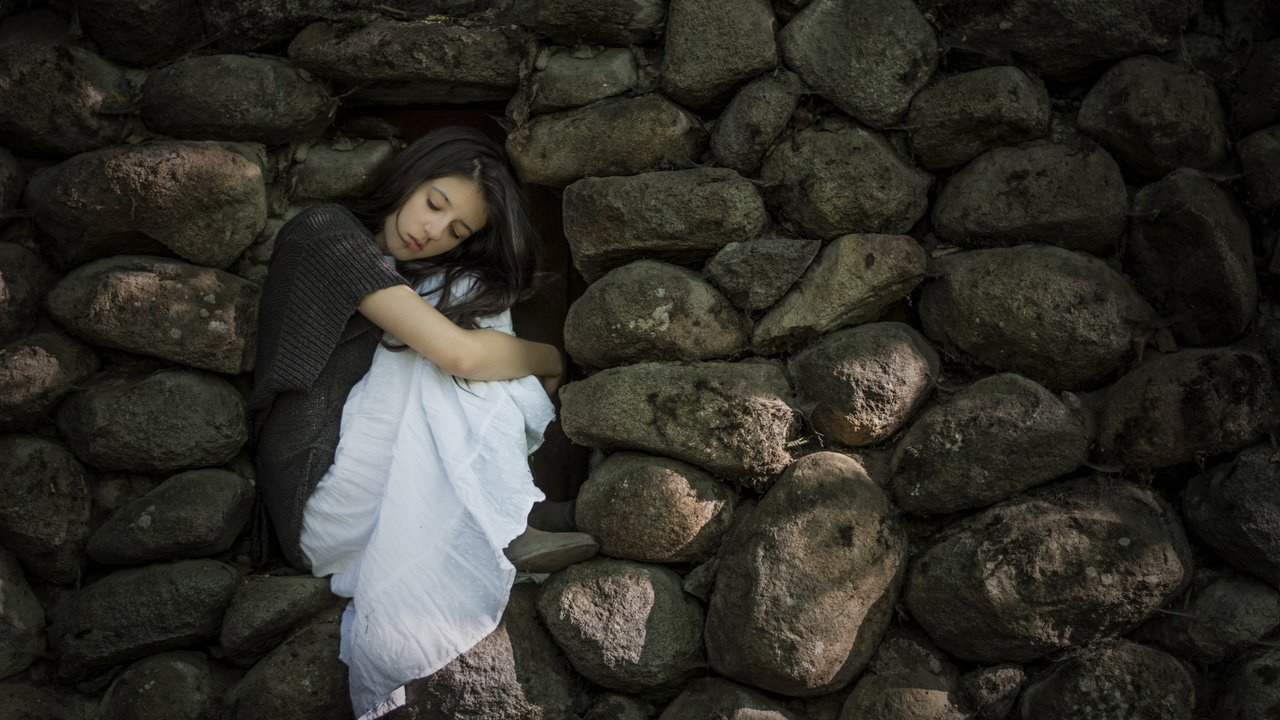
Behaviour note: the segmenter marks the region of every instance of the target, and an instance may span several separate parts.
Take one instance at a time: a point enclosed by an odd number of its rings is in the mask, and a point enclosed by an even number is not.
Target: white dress
[[[506,604],[516,573],[502,549],[525,529],[529,510],[544,494],[534,486],[526,458],[541,442],[546,425],[554,418],[554,408],[536,378],[486,382],[457,381],[413,350],[395,352],[379,346],[368,373],[353,388],[345,404],[335,459],[305,507],[301,543],[316,576],[330,575],[333,593],[354,598],[343,615],[340,657],[349,666],[351,695],[357,715],[373,718],[404,703],[403,683],[434,673],[496,628]],[[509,312],[480,321],[480,325],[512,333]],[[419,286],[420,293],[438,287],[438,278]]]

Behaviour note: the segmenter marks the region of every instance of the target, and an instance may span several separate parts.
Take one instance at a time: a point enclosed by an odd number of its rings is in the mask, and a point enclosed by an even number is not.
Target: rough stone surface
[[[937,64],[939,48],[933,29],[912,0],[813,0],[790,21],[778,35],[784,61],[811,87],[846,113],[874,128],[884,128],[901,120],[916,92],[927,83]]]
[[[543,586],[537,602],[538,613],[574,668],[589,680],[615,691],[642,693],[672,689],[703,665],[702,648],[703,610],[697,601],[683,592],[679,576],[669,569],[619,560],[599,558],[574,565],[554,574]]]
[[[184,370],[166,370],[147,375],[132,373],[101,375],[87,383],[84,389],[71,394],[57,409],[57,427],[77,456],[99,469],[161,473],[220,465],[235,456],[248,440],[245,400],[228,382],[210,374]]]
[[[570,308],[565,320],[565,349],[578,364],[601,368],[649,360],[706,360],[726,357],[746,348],[749,332],[749,322],[723,295],[693,271],[656,261],[641,260],[612,270],[590,286]]]
[[[1174,601],[1175,613],[1157,615],[1139,628],[1135,635],[1136,639],[1158,645],[1181,657],[1201,665],[1213,665],[1229,660],[1246,651],[1280,626],[1280,593],[1272,586],[1250,577],[1229,572],[1198,568],[1186,599]]]
[[[705,274],[736,306],[749,311],[765,309],[774,304],[805,271],[822,246],[821,241],[770,237],[730,242],[706,263]]]
[[[11,152],[0,147],[0,229],[8,223],[10,214],[13,212],[21,198],[26,179],[25,173]]]
[[[104,697],[97,718],[101,720],[204,720],[213,714],[217,699],[208,661],[202,654],[193,652],[171,652],[155,655],[135,662],[116,678]]]
[[[892,631],[881,643],[866,672],[860,677],[843,706],[840,720],[860,720],[864,718],[876,718],[880,720],[968,720],[972,716],[962,708],[962,698],[959,688],[959,673],[946,657],[924,639],[898,631]]]
[[[1240,73],[1230,100],[1230,108],[1233,124],[1239,133],[1244,134],[1280,122],[1280,38],[1254,45],[1249,60]]]
[[[873,321],[880,317],[887,307],[909,294],[923,279],[928,258],[921,246],[911,237],[904,235],[855,234],[840,237],[828,243],[797,283],[756,325],[752,337],[752,346],[760,353],[772,353],[787,349],[839,327]]]
[[[217,48],[232,52],[241,52],[258,49],[263,46],[288,40],[309,24],[322,17],[332,17],[350,4],[345,0],[205,0],[202,10],[207,35]]]
[[[664,165],[686,166],[699,158],[706,141],[706,133],[697,117],[658,94],[648,94],[639,97],[606,99],[586,107],[538,116],[508,135],[506,148],[523,180],[529,183],[561,187],[585,177],[631,175],[659,168]]]
[[[579,530],[590,534],[598,540],[603,555],[646,562],[670,563],[703,561],[715,554],[725,533],[733,522],[736,494],[709,474],[687,463],[660,457],[620,451],[612,455],[593,470],[579,491],[576,503],[576,523]]]
[[[114,256],[82,265],[63,278],[48,295],[47,306],[51,315],[80,338],[96,344],[163,358],[203,369],[232,374],[251,370],[255,352],[259,286],[227,272],[170,259],[147,256]]]
[[[1121,640],[1115,643],[1091,648],[1055,668],[1051,675],[1027,688],[1022,697],[1022,716],[1046,720],[1073,720],[1077,718],[1123,717],[1127,720],[1193,720],[1195,705],[1195,692],[1191,676],[1176,658],[1153,648]]]
[[[933,342],[996,369],[1015,372],[1055,389],[1098,385],[1120,370],[1134,354],[1134,341],[1154,325],[1154,312],[1122,276],[1099,259],[1050,246],[1024,245],[956,253],[936,260],[935,267],[941,277],[926,284],[918,307],[924,332]]]
[[[1229,141],[1225,115],[1212,80],[1194,71],[1153,57],[1144,56],[1127,59],[1118,63],[1100,78],[1083,100],[1078,117],[1079,126],[1134,169],[1144,174],[1159,176],[1181,166],[1207,170],[1217,169],[1226,161]]]
[[[1001,664],[993,666],[976,668],[964,674],[960,681],[962,695],[975,710],[974,714],[977,720],[1005,720],[1010,717],[1026,679],[1026,672],[1017,664]]]
[[[666,15],[668,0],[541,0],[535,4],[536,11],[531,23],[534,29],[558,43],[566,45],[593,44],[621,46],[645,44],[661,36]]]
[[[187,58],[153,73],[143,87],[141,107],[143,120],[151,129],[177,138],[221,140],[250,140],[273,144],[320,133],[328,124],[335,106],[324,83],[304,75],[287,62],[279,59],[238,55],[207,55]]]
[[[755,238],[768,218],[760,194],[752,183],[729,169],[707,168],[681,171],[645,173],[631,177],[588,178],[574,183],[564,190],[563,206],[564,228],[576,268],[591,282],[611,269],[639,259],[663,260],[676,263],[699,263],[731,241]]]
[[[846,685],[868,662],[889,622],[906,561],[905,539],[893,520],[887,499],[856,460],[836,453],[822,452],[801,458],[789,467],[722,551],[707,618],[706,638],[709,663],[718,673],[759,688],[794,696],[815,696]]]
[[[1258,284],[1253,255],[1249,223],[1234,197],[1201,173],[1181,168],[1138,192],[1134,199],[1129,237],[1123,256],[1126,268],[1136,286],[1168,322],[1179,343],[1196,346],[1224,344],[1239,336],[1253,319],[1258,301]]]
[[[1002,374],[981,379],[928,410],[905,432],[894,451],[893,491],[898,508],[923,515],[947,513],[984,506],[1073,471],[1086,461],[1090,442],[1080,410],[1068,406],[1038,384],[1015,374]]]
[[[85,470],[70,452],[60,444],[41,438],[18,435],[0,436],[0,486],[5,502],[0,505],[0,545],[16,555],[31,573],[51,582],[72,583],[79,579],[82,548],[87,537],[90,502]]]
[[[230,692],[225,700],[228,720],[349,720],[353,715],[349,698],[346,665],[339,659],[340,629],[336,623],[317,623],[300,630],[256,664]]]
[[[0,294],[0,342],[5,342],[15,338],[32,328],[36,321],[43,298],[56,279],[52,270],[38,254],[20,245],[8,242],[0,242],[0,287],[5,291]]]
[[[1243,184],[1250,206],[1263,210],[1273,211],[1280,207],[1280,124],[1253,133],[1239,141],[1236,147],[1244,177]]]
[[[1271,649],[1243,662],[1226,675],[1217,706],[1213,715],[1213,720],[1252,720],[1280,714],[1280,688],[1274,679],[1280,671],[1280,649]]]
[[[778,61],[774,34],[775,24],[772,7],[768,0],[670,0],[666,20],[661,84],[664,92],[679,103],[697,107],[723,99],[733,87],[774,67]]]
[[[611,693],[598,696],[582,716],[582,720],[652,720],[654,709],[647,703],[625,695]]]
[[[45,650],[45,614],[43,608],[31,589],[16,558],[3,548],[0,548],[0,679],[7,678],[26,669]]]
[[[236,591],[224,616],[219,645],[228,658],[240,665],[248,665],[277,646],[298,626],[318,613],[335,599],[330,592],[327,579],[304,576],[249,576]]]
[[[1049,130],[1050,100],[1043,84],[1016,66],[998,66],[958,74],[943,78],[916,94],[912,101],[906,123],[911,132],[912,149],[924,167],[932,169],[958,166],[994,147],[1014,144],[1043,137]]]
[[[931,177],[904,161],[883,137],[856,126],[830,121],[824,126],[802,130],[778,143],[768,154],[761,170],[761,177],[771,190],[768,194],[771,206],[782,219],[798,227],[803,235],[827,240],[848,233],[905,233],[925,214]]]
[[[1085,141],[1065,143],[1038,141],[1014,147],[997,148],[982,154],[956,173],[942,188],[932,209],[933,228],[939,237],[964,247],[1005,246],[1026,243],[1043,243],[1074,250],[1105,255],[1113,254],[1127,224],[1128,196],[1120,168],[1105,150]]]
[[[764,483],[791,461],[785,445],[798,429],[798,417],[785,400],[792,393],[781,365],[765,362],[707,363],[646,363],[605,370],[561,389],[561,422],[567,436],[578,444],[607,449],[634,449],[668,456],[698,465],[716,475],[748,484]]]
[[[628,48],[610,48],[581,50],[564,48],[550,48],[540,61],[544,66],[532,73],[528,83],[532,90],[531,111],[541,113],[582,106],[627,92],[637,84],[639,78],[635,54]]]
[[[182,473],[171,477],[149,492],[119,509],[97,529],[86,546],[87,553],[96,562],[106,565],[141,564],[167,560],[215,555],[228,549],[248,523],[253,499],[253,486],[248,480],[232,472],[216,469],[203,469]]]
[[[84,29],[106,56],[130,66],[145,68],[160,62],[172,60],[195,48],[201,43],[203,22],[201,6],[184,0],[88,0],[77,4],[78,18]]]
[[[1230,563],[1275,585],[1280,585],[1280,466],[1274,459],[1274,451],[1263,445],[1245,449],[1233,460],[1195,478],[1189,483],[1184,500],[1184,513],[1194,532]]]
[[[217,638],[223,612],[237,585],[236,572],[232,567],[213,560],[186,560],[180,562],[117,571],[96,582],[86,586],[59,605],[54,612],[49,630],[49,640],[59,660],[59,673],[65,677],[77,677],[86,671],[132,661],[155,653]]]
[[[244,157],[213,142],[161,142],[132,146],[115,147],[77,156],[34,176],[27,187],[26,204],[33,209],[36,225],[47,238],[50,252],[66,268],[109,255],[131,252],[150,252],[161,245],[193,263],[225,268],[250,244],[262,228],[266,217],[266,193],[260,168]],[[167,178],[165,183],[154,182],[157,177]]]
[[[809,405],[808,417],[814,429],[831,441],[853,447],[874,445],[896,433],[927,398],[940,374],[940,361],[936,352],[916,330],[905,324],[888,322],[862,325],[830,334],[795,355],[788,367],[802,402]]]
[[[709,677],[696,680],[688,684],[684,690],[663,712],[657,720],[705,720],[709,718],[728,720],[796,720],[795,716],[775,701],[754,689],[721,678]]]
[[[966,518],[946,528],[912,564],[904,599],[912,616],[941,648],[957,658],[978,662],[1027,661],[1067,647],[1081,645],[1131,629],[1180,591],[1191,577],[1191,560],[1186,538],[1171,507],[1150,490],[1116,480],[1094,478],[1056,483]]]
[[[342,137],[331,142],[320,141],[316,143],[297,146],[293,155],[294,162],[288,173],[295,198],[300,199],[331,200],[354,198],[360,195],[378,167],[395,154],[396,146],[390,141],[367,141],[355,143]]]
[[[1130,468],[1151,469],[1173,466],[1207,456],[1239,450],[1260,438],[1274,421],[1278,394],[1263,355],[1249,351],[1224,348],[1209,350],[1185,350],[1155,358],[1125,375],[1110,388],[1099,416],[1094,458],[1105,463],[1119,462]]]
[[[710,148],[713,156],[719,164],[736,170],[744,175],[754,175],[759,168],[765,153],[785,128],[797,106],[803,87],[797,76],[788,71],[781,70],[761,76],[742,87],[722,112],[710,137]]]
[[[40,423],[72,388],[87,378],[99,368],[99,360],[90,348],[62,334],[53,332],[41,332],[23,338],[0,348],[0,430],[23,429]]]
[[[15,678],[0,684],[0,711],[4,720],[79,720],[93,715],[95,703],[70,688],[42,684],[28,680]]]

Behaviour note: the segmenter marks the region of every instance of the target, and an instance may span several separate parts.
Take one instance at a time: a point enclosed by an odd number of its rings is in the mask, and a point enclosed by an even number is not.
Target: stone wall
[[[1276,454],[1280,255],[1280,12],[1263,0],[1012,0],[995,4],[944,0],[327,0],[304,2],[145,0],[0,1],[0,608],[0,718],[349,718],[335,619],[342,605],[321,580],[248,565],[252,481],[246,411],[259,290],[276,229],[303,206],[352,196],[368,172],[402,143],[378,107],[506,102],[511,153],[528,182],[562,188],[564,231],[587,290],[569,311],[564,342],[581,373],[561,393],[564,432],[600,452],[578,500],[578,523],[601,540],[603,556],[516,589],[501,628],[437,675],[411,686],[405,718],[746,718],[842,720],[861,718],[1263,718],[1279,713],[1280,455]]]

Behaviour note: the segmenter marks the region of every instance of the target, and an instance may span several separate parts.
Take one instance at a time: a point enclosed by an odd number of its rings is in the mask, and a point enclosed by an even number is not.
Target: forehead
[[[487,204],[480,188],[469,179],[457,176],[446,176],[426,181],[419,188],[419,192],[423,192],[446,202],[448,208],[452,210],[463,220],[476,229],[484,222],[487,215]]]

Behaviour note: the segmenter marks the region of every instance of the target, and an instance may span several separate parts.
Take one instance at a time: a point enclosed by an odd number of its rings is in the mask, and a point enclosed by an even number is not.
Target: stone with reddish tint
[[[57,279],[53,271],[39,255],[26,247],[14,243],[0,242],[0,286],[5,290],[0,295],[0,342],[11,340],[25,333],[35,325],[44,296]]]
[[[181,0],[88,0],[77,5],[78,18],[87,34],[108,57],[133,67],[144,68],[175,59],[197,48],[203,39],[203,21],[200,5]]]
[[[822,245],[821,241],[771,237],[730,242],[708,261],[704,269],[706,275],[736,306],[749,311],[766,309],[780,299],[807,268],[817,254]]]
[[[797,720],[796,716],[776,701],[753,688],[716,677],[708,677],[692,681],[664,710],[658,720],[704,720],[708,718],[721,718],[725,720]]]
[[[1215,665],[1229,660],[1247,651],[1280,626],[1280,594],[1273,585],[1243,574],[1209,568],[1198,568],[1186,597],[1175,601],[1176,613],[1160,614],[1145,623],[1134,634],[1135,639],[1160,646],[1181,657],[1201,665]],[[1191,517],[1192,529],[1196,531],[1195,520]]]
[[[1196,477],[1188,484],[1184,502],[1184,514],[1195,533],[1235,567],[1280,586],[1280,463],[1271,447],[1263,445],[1249,448],[1239,453],[1234,460]]]
[[[769,0],[670,0],[666,19],[661,86],[666,94],[681,104],[698,107],[723,99],[735,86],[776,66],[775,20]]]
[[[32,574],[51,582],[69,584],[79,580],[84,543],[88,535],[90,501],[86,470],[65,447],[47,439],[22,435],[0,436],[0,489],[6,500],[0,507],[0,545],[14,554]]]
[[[525,22],[531,29],[559,44],[572,45],[588,44],[622,46],[649,44],[662,35],[669,0],[541,0],[530,4],[534,12]]]
[[[25,670],[45,651],[45,614],[41,604],[32,591],[16,558],[0,546],[0,680]]]
[[[14,430],[30,427],[40,423],[72,388],[97,371],[99,364],[98,356],[87,346],[61,333],[41,332],[20,339],[0,348],[0,430]]]
[[[1010,145],[1043,137],[1048,131],[1050,111],[1049,97],[1041,82],[1017,67],[999,66],[943,77],[914,96],[906,122],[911,132],[912,148],[923,166],[931,169],[958,166],[994,147]]]
[[[1053,668],[1051,674],[1028,687],[1022,697],[1021,716],[1041,720],[1073,720],[1084,717],[1122,716],[1128,720],[1191,720],[1195,715],[1195,690],[1190,673],[1178,659],[1160,650],[1123,640],[1092,647]]]
[[[1236,148],[1244,176],[1242,180],[1245,191],[1245,196],[1252,207],[1268,211],[1280,208],[1280,125],[1275,125],[1253,133],[1237,142]]]
[[[347,666],[339,659],[340,629],[336,623],[318,623],[304,627],[258,662],[230,691],[224,701],[228,720],[348,720],[354,716],[349,697]]]
[[[754,175],[759,168],[766,152],[785,128],[798,104],[803,87],[797,76],[787,70],[779,70],[754,79],[739,90],[721,114],[711,134],[710,147],[713,156],[721,165],[732,168],[745,175]]]

